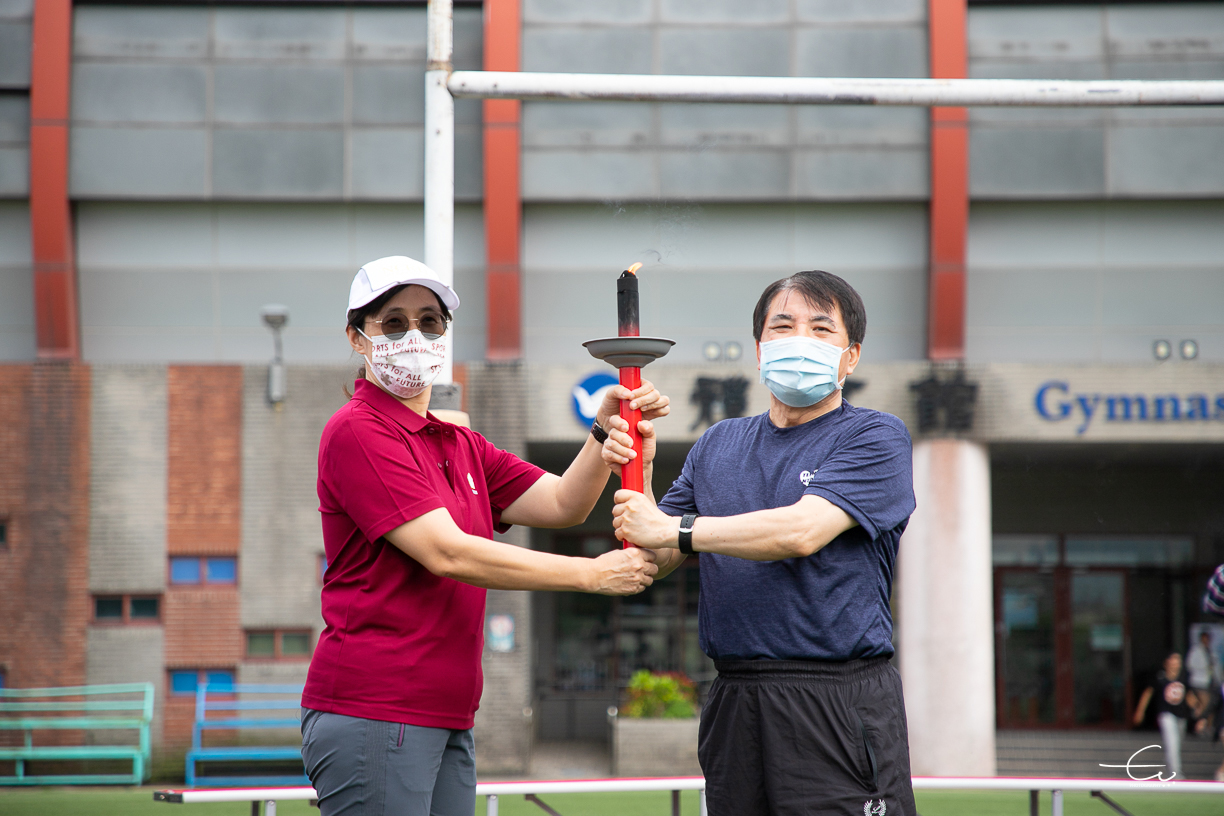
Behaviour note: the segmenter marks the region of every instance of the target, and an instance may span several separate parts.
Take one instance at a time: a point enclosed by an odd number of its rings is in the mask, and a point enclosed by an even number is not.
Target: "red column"
[[[31,70],[30,185],[29,199],[34,272],[37,349],[40,358],[77,359],[79,355],[76,276],[72,216],[68,194],[69,108],[71,78],[72,0],[35,0],[33,21],[33,49]]]
[[[484,124],[483,147],[484,205],[487,282],[487,357],[493,361],[521,358],[520,260],[521,206],[520,177],[520,137],[521,103],[517,100],[485,100],[483,104]],[[484,69],[491,71],[518,71],[520,67],[520,47],[521,25],[520,0],[487,0],[484,4]]]
[[[931,360],[963,359],[965,344],[965,262],[968,209],[968,125],[966,108],[936,108],[931,110],[931,169],[928,354]],[[965,78],[967,74],[966,0],[929,0],[929,36],[931,76],[935,78]]]

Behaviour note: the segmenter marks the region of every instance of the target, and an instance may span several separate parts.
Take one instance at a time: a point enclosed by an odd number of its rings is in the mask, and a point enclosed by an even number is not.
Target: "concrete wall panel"
[[[1110,192],[1119,197],[1159,196],[1176,197],[1216,197],[1224,192],[1224,165],[1219,161],[1224,152],[1224,126],[1214,123],[1198,125],[1132,127],[1116,126],[1110,134],[1107,163]]]
[[[1216,197],[1224,193],[1224,175],[1218,169],[1222,126],[1217,112],[1190,108],[1089,110],[982,109],[971,111],[971,193],[974,197],[1043,200],[1054,198]],[[1219,4],[1122,5],[1096,7],[975,7],[969,13],[970,76],[984,78],[1149,79],[1216,79],[1224,76],[1224,7]]]
[[[867,200],[913,200],[929,194],[929,168],[927,152],[919,148],[884,149],[802,150],[795,156],[796,198],[852,201]]]
[[[207,118],[206,86],[208,81],[206,69],[197,65],[143,65],[92,63],[78,63],[74,69],[72,84],[72,115],[75,122],[153,122],[203,125]]]
[[[341,66],[297,66],[229,65],[221,64],[214,68],[214,116],[217,123],[234,124],[343,124],[345,117],[345,72]]]
[[[91,684],[150,682],[154,688],[154,718],[151,727],[151,739],[156,746],[161,744],[164,701],[167,693],[164,660],[164,635],[162,626],[137,625],[133,626],[92,626],[88,629],[86,648],[86,683]]]
[[[1224,319],[1218,306],[1223,300],[1224,233],[1218,228],[1224,213],[1218,201],[1150,203],[978,204],[971,209],[968,263],[967,310],[967,350],[970,361],[1150,362],[1155,339],[1197,341],[1200,361],[1224,360]]]
[[[661,30],[658,35],[660,52],[659,72],[666,74],[783,76],[790,74],[790,34],[786,28],[710,28],[692,27]]]
[[[200,59],[209,52],[210,11],[204,7],[86,6],[74,8],[73,51],[74,59],[90,57],[137,59],[146,58]]]
[[[1000,129],[975,128],[970,144],[970,166],[978,169],[972,173],[970,193],[973,198],[1010,198],[1025,194],[1064,198],[1101,198],[1106,190],[1105,163],[1105,129],[1092,127],[1067,127],[1048,126]]]
[[[24,198],[28,195],[29,183],[29,151],[27,147],[0,147],[0,199],[7,198]]]
[[[797,36],[796,55],[797,74],[801,76],[840,76],[919,77],[926,76],[928,71],[927,38],[925,27],[907,26],[908,27],[820,28],[800,31]]]
[[[261,363],[270,360],[273,339],[258,318],[261,306],[280,302],[290,307],[290,321],[284,333],[286,358],[292,362],[346,363],[351,353],[342,333],[348,289],[356,269],[369,260],[391,254],[422,255],[422,211],[419,204],[123,204],[81,203],[77,220],[83,354],[91,362],[223,361]],[[455,328],[455,351],[460,361],[484,356],[483,227],[480,209],[461,205],[456,214],[456,280],[463,302]],[[29,288],[28,261],[0,262],[0,269],[13,268],[14,285]],[[31,306],[11,317],[32,352]],[[28,242],[28,223],[14,216],[8,229]],[[0,326],[7,311],[0,303]]]
[[[789,16],[789,0],[759,0],[748,5],[735,0],[661,0],[659,7],[659,16],[662,21],[672,23],[731,23],[741,25],[747,23],[786,22]]]
[[[343,193],[344,163],[344,140],[342,131],[268,130],[221,130],[214,134],[213,191],[221,198],[294,198],[339,199]]]
[[[619,24],[648,22],[652,19],[654,0],[614,0],[593,4],[583,0],[525,0],[522,11],[524,21],[531,24],[541,24],[567,22],[604,23]]]
[[[629,147],[645,144],[653,132],[656,106],[642,103],[567,103],[531,103],[523,106],[523,143],[525,147]],[[662,110],[667,111],[671,106],[664,106]]]
[[[222,8],[216,10],[214,20],[214,36],[216,53],[221,59],[310,60],[324,59],[339,60],[345,56],[346,13],[338,9],[268,8]]]
[[[651,65],[652,42],[650,30],[645,28],[595,28],[581,27],[567,28],[551,26],[538,28],[524,27],[522,46],[522,71],[597,73],[625,73],[627,66],[639,66],[643,72]]]
[[[184,128],[174,129],[106,128],[79,126],[72,129],[70,159],[70,185],[73,196],[85,198],[201,198],[209,189],[208,166],[208,135],[205,129]]]
[[[75,10],[71,194],[77,198],[421,200],[423,192],[420,149],[374,129],[422,125],[425,8],[182,8],[90,6]],[[479,200],[482,194],[480,126],[482,109],[478,101],[462,100],[457,104],[457,194],[460,200]],[[455,14],[455,66],[480,68],[482,56],[481,10],[466,7]],[[0,139],[0,196],[23,194],[24,152]]]
[[[166,369],[161,366],[94,366],[91,443],[90,590],[94,593],[161,593],[166,584],[166,499],[167,413]]]
[[[0,15],[0,88],[28,88],[30,84],[30,60],[32,52],[32,22],[28,17],[15,19]]]
[[[796,0],[795,4],[798,20],[805,22],[828,23],[861,23],[865,22],[888,23],[923,23],[926,19],[927,5],[925,0],[874,0],[869,4],[848,4],[839,0]]]
[[[34,317],[32,263],[28,206],[25,202],[0,202],[0,361],[10,362],[32,360],[35,355]]]
[[[908,206],[828,205],[710,205],[530,206],[525,213],[524,274],[524,339],[528,361],[578,364],[588,358],[580,342],[612,332],[615,320],[613,286],[616,271],[638,259],[647,263],[641,275],[643,331],[679,341],[667,359],[670,365],[700,362],[704,341],[736,341],[751,354],[751,311],[762,290],[770,282],[803,269],[822,268],[844,276],[863,294],[869,315],[869,353],[880,359],[912,359],[924,356],[924,311],[913,306],[925,300],[925,217],[921,208]],[[604,286],[609,297],[598,297]]]

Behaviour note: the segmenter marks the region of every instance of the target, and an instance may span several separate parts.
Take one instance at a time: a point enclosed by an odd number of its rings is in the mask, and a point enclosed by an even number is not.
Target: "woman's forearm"
[[[566,557],[501,543],[461,532],[446,509],[436,509],[392,530],[384,536],[394,545],[436,575],[487,588],[511,590],[565,590],[614,594],[632,594],[649,585],[656,570],[652,555],[614,550],[595,559]]]
[[[574,460],[561,477],[556,487],[556,500],[561,522],[555,526],[573,526],[586,520],[606,486],[610,471],[601,458],[602,447],[588,433],[583,446]]]

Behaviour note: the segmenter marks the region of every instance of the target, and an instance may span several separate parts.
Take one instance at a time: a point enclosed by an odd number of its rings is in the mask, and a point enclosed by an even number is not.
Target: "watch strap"
[[[681,553],[688,555],[694,553],[692,546],[692,534],[697,514],[686,514],[682,516],[678,536],[678,547]]]
[[[590,432],[596,441],[601,445],[608,439],[608,433],[599,425],[597,420],[592,424]]]

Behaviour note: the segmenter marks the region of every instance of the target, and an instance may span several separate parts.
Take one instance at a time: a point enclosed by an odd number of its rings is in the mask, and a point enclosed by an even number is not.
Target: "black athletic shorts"
[[[839,663],[767,660],[715,662],[719,673],[701,715],[698,758],[706,778],[706,796],[710,816],[787,816],[802,814],[837,814],[841,816],[916,816],[911,780],[907,729],[899,674],[885,657]]]

